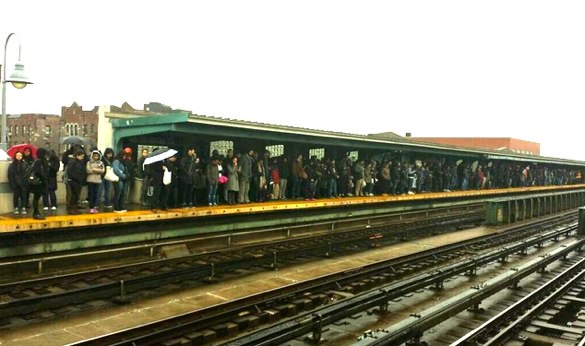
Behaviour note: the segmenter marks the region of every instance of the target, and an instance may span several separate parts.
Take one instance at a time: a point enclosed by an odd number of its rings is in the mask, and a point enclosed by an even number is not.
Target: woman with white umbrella
[[[167,190],[167,186],[163,184],[163,177],[164,173],[167,168],[162,161],[159,161],[149,164],[148,170],[149,174],[149,178],[152,183],[153,187],[153,194],[151,200],[151,206],[152,212],[156,213],[158,209],[165,211],[167,210],[167,203],[168,197]]]
[[[153,150],[144,161],[144,166],[148,166],[145,170],[150,181],[152,181],[153,187],[153,195],[151,199],[151,205],[152,211],[156,213],[158,208],[166,212],[167,209],[167,186],[163,182],[163,178],[164,172],[168,169],[164,163],[165,159],[169,158],[177,153],[177,151],[173,149],[157,149]]]

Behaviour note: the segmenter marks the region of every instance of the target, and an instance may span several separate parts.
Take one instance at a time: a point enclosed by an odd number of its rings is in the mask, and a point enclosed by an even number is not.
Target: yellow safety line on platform
[[[178,218],[192,218],[223,215],[258,213],[287,210],[345,206],[372,203],[381,203],[397,201],[437,199],[445,199],[486,195],[491,195],[495,197],[511,193],[556,191],[585,188],[585,184],[580,185],[537,187],[505,189],[473,190],[449,192],[427,193],[411,195],[401,195],[335,198],[310,201],[300,200],[273,201],[245,204],[195,207],[191,208],[177,208],[154,213],[149,209],[129,211],[124,213],[104,212],[96,214],[62,215],[46,215],[46,220],[34,220],[31,216],[25,217],[6,214],[0,217],[0,233],[73,227],[154,221],[160,221]]]

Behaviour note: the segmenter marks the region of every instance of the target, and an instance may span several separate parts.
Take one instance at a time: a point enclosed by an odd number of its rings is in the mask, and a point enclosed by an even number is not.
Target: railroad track
[[[385,261],[355,271],[334,274],[316,281],[306,282],[228,303],[218,307],[206,309],[101,337],[83,341],[84,344],[100,345],[123,344],[155,344],[163,342],[171,344],[185,342],[200,343],[211,342],[219,338],[229,338],[236,331],[240,332],[255,328],[260,324],[283,320],[272,327],[254,332],[239,339],[233,344],[244,345],[278,344],[311,333],[314,340],[319,340],[323,329],[329,324],[374,307],[384,311],[390,300],[406,295],[429,286],[440,288],[450,276],[466,273],[473,274],[479,266],[497,259],[505,259],[512,254],[525,252],[528,247],[540,246],[547,241],[555,240],[574,231],[575,226],[544,232],[544,229],[560,227],[549,220],[550,224],[517,227],[504,233],[484,237],[435,250],[430,250],[395,260]],[[448,265],[440,270],[408,279],[408,275],[418,273],[441,264]],[[489,248],[493,249],[481,258],[474,258],[476,254]],[[518,242],[512,247],[502,247],[513,241]],[[470,258],[463,263],[451,264],[457,262],[466,257]]]
[[[373,215],[366,217],[348,217],[334,221],[314,222],[271,228],[262,228],[240,232],[224,232],[209,234],[199,234],[171,239],[161,239],[154,237],[151,241],[119,245],[115,244],[72,251],[50,251],[62,247],[57,243],[39,244],[45,249],[42,255],[18,256],[0,260],[0,283],[5,283],[39,277],[56,275],[99,268],[116,267],[123,263],[127,264],[145,262],[164,257],[175,257],[178,248],[181,255],[193,254],[216,253],[228,250],[236,251],[244,248],[253,250],[255,246],[259,248],[271,244],[276,246],[288,243],[292,240],[305,241],[326,236],[345,237],[349,238],[372,234],[371,245],[376,245],[384,237],[410,239],[420,234],[423,230],[422,226],[444,225],[443,229],[449,225],[458,226],[480,224],[484,218],[484,204],[473,204],[466,206],[387,214]],[[109,244],[109,238],[97,238],[93,242],[97,244]],[[416,230],[418,234],[405,234],[404,229]]]
[[[471,211],[466,213],[451,213],[447,215],[438,215],[422,220],[414,218],[402,223],[393,223],[388,226],[383,226],[355,229],[347,231],[340,230],[328,235],[317,235],[273,242],[269,245],[259,244],[229,248],[212,252],[173,258],[158,259],[142,263],[112,267],[9,283],[0,284],[0,327],[9,328],[58,316],[107,306],[116,303],[122,303],[148,295],[159,294],[172,286],[189,287],[206,284],[202,281],[214,279],[220,275],[242,269],[255,270],[273,269],[290,261],[307,260],[313,258],[365,250],[373,246],[378,246],[438,231],[442,227],[449,227],[476,222],[481,217],[479,212]]]
[[[565,247],[558,247],[545,255],[513,268],[511,272],[504,272],[482,283],[449,298],[437,305],[416,313],[407,318],[396,323],[366,334],[355,345],[360,346],[389,345],[400,345],[404,343],[423,345],[453,345],[454,341],[472,325],[473,317],[483,319],[501,312],[502,306],[514,301],[556,279],[557,274],[574,265],[584,266],[582,255],[576,255],[572,258],[566,259],[575,251],[579,251],[585,243],[585,239],[579,239],[570,243]],[[540,275],[535,281],[520,287],[518,282],[540,271]],[[560,259],[564,259],[559,267],[545,273],[542,269]],[[505,296],[503,303],[497,299],[489,301],[493,295],[503,292]],[[460,312],[464,313],[452,323],[446,322],[458,316]],[[425,334],[430,328],[434,328],[433,334]],[[485,344],[481,340],[478,344],[471,342],[470,345]],[[507,292],[512,287],[513,295]],[[445,328],[440,328],[443,323]]]
[[[472,345],[480,344],[485,345],[539,344],[544,345],[575,345],[584,343],[585,327],[582,316],[585,303],[585,259],[571,262],[570,266],[546,282],[542,282],[538,287],[530,287],[534,289],[525,297],[452,343],[453,346]]]

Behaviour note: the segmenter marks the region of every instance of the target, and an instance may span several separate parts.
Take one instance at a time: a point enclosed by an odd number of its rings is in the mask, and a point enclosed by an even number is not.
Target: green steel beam
[[[132,127],[153,126],[165,124],[182,123],[188,122],[189,117],[188,113],[185,112],[181,113],[177,113],[156,115],[139,117],[128,119],[111,119],[112,127],[117,128]]]
[[[386,206],[382,205],[375,206],[365,205],[361,208],[350,207],[343,207],[326,210],[322,213],[306,216],[270,218],[270,215],[259,215],[258,219],[253,221],[240,221],[236,223],[227,221],[223,223],[218,222],[198,223],[196,219],[190,227],[173,228],[153,232],[146,230],[140,233],[122,232],[118,235],[71,241],[56,241],[51,243],[42,241],[36,244],[29,244],[15,245],[0,248],[0,258],[4,258],[16,256],[47,254],[53,252],[89,249],[104,246],[120,245],[147,242],[163,241],[183,237],[188,237],[203,234],[208,234],[212,235],[219,232],[243,232],[256,229],[286,227],[296,226],[309,223],[333,221],[341,219],[356,218],[394,213],[413,211],[430,208],[451,207],[461,206],[478,203],[478,201],[467,201],[435,202],[431,201],[423,204],[404,204],[390,203]],[[134,225],[142,229],[146,228],[144,224],[140,223]]]

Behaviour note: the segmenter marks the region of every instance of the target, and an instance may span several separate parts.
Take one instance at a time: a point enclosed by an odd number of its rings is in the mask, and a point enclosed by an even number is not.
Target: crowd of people
[[[73,145],[59,158],[53,150],[39,148],[34,159],[30,151],[17,152],[8,169],[9,182],[13,192],[14,215],[27,215],[32,194],[32,216],[36,219],[44,219],[46,213],[54,212],[57,208],[56,191],[59,185],[57,174],[62,166],[64,186],[66,190],[66,209],[68,214],[79,214],[85,209],[92,214],[105,210],[123,213],[128,202],[130,186],[140,181],[140,203],[155,212],[180,207],[188,208],[200,205],[237,204],[271,200],[333,198],[352,196],[396,195],[458,190],[577,184],[583,182],[583,170],[544,164],[523,164],[508,161],[470,162],[432,157],[407,160],[385,156],[373,159],[352,158],[348,155],[338,158],[318,159],[315,155],[306,160],[303,155],[271,157],[269,150],[259,154],[253,150],[236,155],[230,148],[224,156],[215,151],[206,159],[200,158],[195,148],[190,146],[184,153],[145,163],[150,153],[144,148],[136,158],[131,148],[125,148],[116,154],[110,147],[102,152],[95,147],[87,151],[82,147]],[[87,195],[82,195],[82,187],[87,185]],[[42,212],[39,204],[42,199]]]

